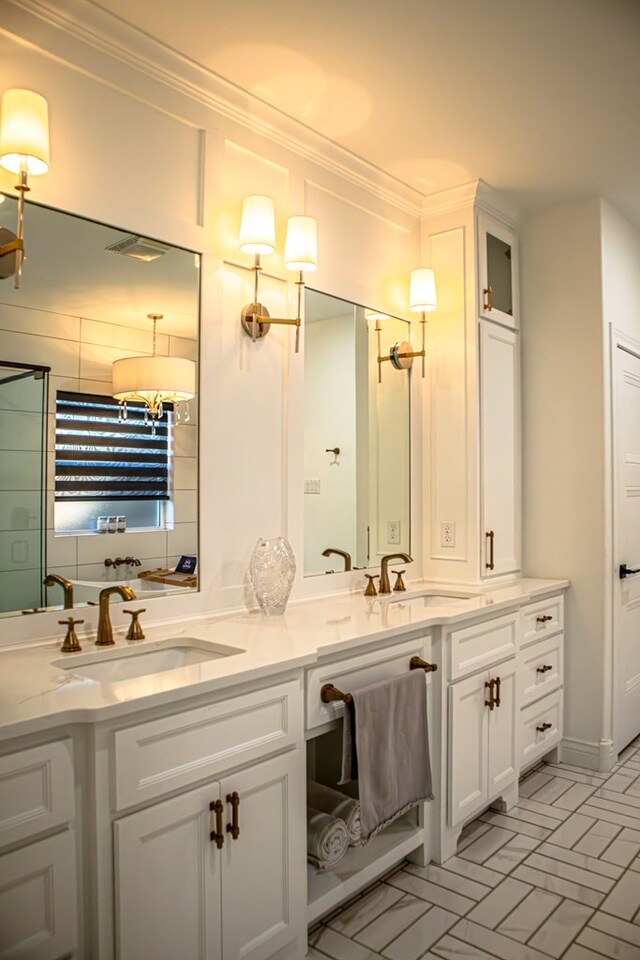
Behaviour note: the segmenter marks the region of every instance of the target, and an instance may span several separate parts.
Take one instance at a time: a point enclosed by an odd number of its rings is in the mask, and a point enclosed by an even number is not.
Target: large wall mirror
[[[28,204],[25,215],[26,254],[20,290],[8,276],[0,282],[0,617],[95,603],[101,589],[112,583],[129,583],[140,600],[198,589],[197,406],[200,255],[38,205]],[[15,201],[7,196],[0,205],[0,228],[15,229]]]
[[[304,571],[306,576],[378,565],[383,554],[410,550],[410,371],[397,369],[390,363],[382,363],[382,382],[379,382],[377,324],[380,328],[381,356],[387,356],[394,343],[410,340],[409,323],[308,288],[305,292],[304,539],[305,548]]]

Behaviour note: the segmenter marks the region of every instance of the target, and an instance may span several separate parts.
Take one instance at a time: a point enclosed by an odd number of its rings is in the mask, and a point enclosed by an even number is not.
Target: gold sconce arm
[[[302,292],[305,285],[302,271],[298,271],[298,277],[296,281],[297,289],[297,315],[293,318],[287,318],[271,317],[268,310],[258,299],[259,273],[262,269],[260,262],[260,254],[255,254],[254,273],[254,302],[244,307],[241,316],[241,322],[244,332],[250,337],[253,342],[263,338],[268,334],[271,324],[295,326],[296,330],[295,347],[295,352],[299,353],[299,345],[301,321]]]
[[[16,237],[13,241],[0,246],[0,258],[14,252],[21,251],[24,253],[24,240]]]

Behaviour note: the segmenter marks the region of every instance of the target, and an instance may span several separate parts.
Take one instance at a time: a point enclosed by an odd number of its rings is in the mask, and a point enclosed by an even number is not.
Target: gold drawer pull
[[[210,833],[210,841],[215,843],[218,849],[222,849],[224,842],[224,835],[222,827],[223,809],[223,805],[221,800],[211,801],[209,808],[211,812],[215,813],[216,821],[216,829]]]
[[[233,840],[237,840],[240,834],[239,821],[239,813],[238,813],[240,801],[239,795],[236,791],[226,795],[226,802],[232,805],[232,823],[227,823],[226,828],[227,832],[231,834]]]
[[[552,723],[548,722],[544,722],[536,727],[536,731],[543,733],[552,727]]]
[[[537,667],[536,670],[537,673],[543,674],[553,669],[553,665],[544,664],[544,665]]]
[[[492,288],[490,284],[488,287],[483,289],[483,293],[487,296],[483,304],[483,309],[488,312],[492,311],[493,307],[492,302]]]

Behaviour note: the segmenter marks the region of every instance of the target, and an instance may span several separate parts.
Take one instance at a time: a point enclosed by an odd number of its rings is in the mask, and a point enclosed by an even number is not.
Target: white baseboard
[[[614,747],[613,741],[605,740],[598,742],[587,741],[565,737],[562,741],[560,750],[561,760],[569,764],[581,767],[596,772],[606,773],[611,770],[617,759]]]

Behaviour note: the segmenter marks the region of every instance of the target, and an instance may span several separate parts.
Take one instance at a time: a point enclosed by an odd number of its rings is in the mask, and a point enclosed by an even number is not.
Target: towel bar
[[[410,661],[410,670],[418,669],[422,669],[426,672],[433,672],[437,671],[437,664],[431,664],[423,660],[417,656],[413,656]]]
[[[344,693],[332,684],[328,683],[321,686],[321,699],[323,703],[336,702],[342,702],[349,703],[353,701],[353,697],[351,693]],[[437,670],[437,665],[428,663],[417,656],[413,656],[410,661],[410,670],[422,669],[426,672],[433,672]]]

